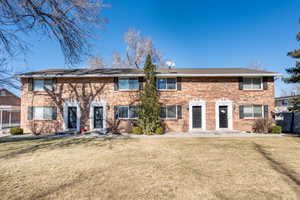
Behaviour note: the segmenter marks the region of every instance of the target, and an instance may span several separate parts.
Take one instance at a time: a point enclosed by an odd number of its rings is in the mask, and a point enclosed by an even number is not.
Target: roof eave
[[[186,74],[172,73],[170,74],[157,74],[154,76],[161,77],[262,77],[260,76],[269,77],[276,77],[281,76],[283,75],[278,73],[254,74]],[[73,75],[24,75],[20,74],[22,75],[15,75],[15,77],[20,78],[43,78],[47,77],[51,78],[56,77],[77,78],[82,77],[142,77],[145,75],[143,74],[101,74]]]

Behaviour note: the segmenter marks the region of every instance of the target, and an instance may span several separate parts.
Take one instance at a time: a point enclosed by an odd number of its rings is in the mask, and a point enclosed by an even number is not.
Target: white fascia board
[[[282,74],[275,73],[273,74],[268,73],[266,74],[178,74],[173,73],[169,74],[157,74],[154,76],[161,77],[267,77],[282,76]],[[77,78],[82,77],[141,77],[146,76],[143,74],[92,74],[88,75],[41,75],[16,75],[16,77],[21,78],[43,78],[47,77],[51,78],[56,77]]]

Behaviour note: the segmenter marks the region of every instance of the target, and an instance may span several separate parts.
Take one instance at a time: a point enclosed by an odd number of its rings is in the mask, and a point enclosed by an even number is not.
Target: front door
[[[192,106],[192,127],[195,128],[202,128],[202,110],[201,106]]]
[[[101,106],[96,106],[98,107],[94,107],[94,127],[95,129],[99,128],[103,128],[103,107]]]
[[[68,107],[68,129],[77,129],[77,107]]]
[[[219,128],[228,128],[228,106],[219,106]]]

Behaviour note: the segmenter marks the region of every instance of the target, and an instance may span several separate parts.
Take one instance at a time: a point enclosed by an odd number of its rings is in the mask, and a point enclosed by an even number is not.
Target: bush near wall
[[[14,128],[10,128],[10,134],[13,135],[23,135],[23,133],[24,133],[22,128],[16,127],[12,127]]]
[[[282,127],[280,126],[272,126],[271,129],[271,133],[278,133],[278,134],[282,133]]]

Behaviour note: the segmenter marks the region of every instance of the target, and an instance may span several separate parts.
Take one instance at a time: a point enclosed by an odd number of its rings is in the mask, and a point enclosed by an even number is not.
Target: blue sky
[[[300,29],[300,25],[296,23],[300,16],[299,8],[300,4],[299,0],[253,0],[249,1],[239,0],[188,0],[184,1],[174,0],[106,0],[112,7],[103,11],[103,17],[107,18],[108,22],[103,29],[94,34],[98,35],[91,42],[92,46],[91,53],[95,55],[101,55],[108,64],[114,51],[124,52],[125,46],[122,40],[124,32],[131,28],[139,29],[143,35],[149,36],[154,40],[156,47],[162,51],[166,58],[175,61],[177,67],[245,67],[258,60],[266,70],[285,73],[284,68],[294,65],[295,60],[286,56],[288,51],[300,48],[300,43],[295,40],[295,36]],[[57,43],[48,40],[42,37],[30,37],[31,51],[26,56],[26,61],[20,58],[13,63],[17,66],[17,71],[30,71],[50,68],[65,67],[64,59]],[[282,89],[289,90],[290,86],[277,81],[276,96],[280,95]],[[86,65],[83,61],[78,67],[83,67]]]

